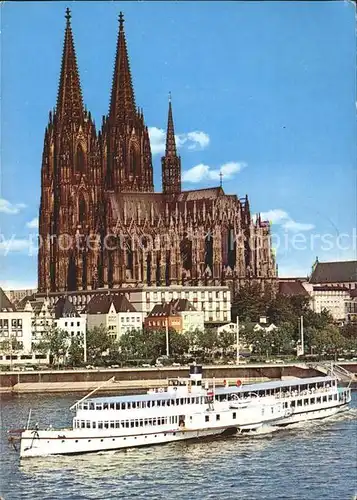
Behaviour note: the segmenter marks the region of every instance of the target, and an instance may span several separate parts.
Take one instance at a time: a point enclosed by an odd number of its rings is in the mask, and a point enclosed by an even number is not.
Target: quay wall
[[[77,370],[60,370],[25,372],[6,372],[0,373],[0,393],[35,392],[51,392],[51,388],[55,392],[70,392],[72,386],[75,391],[87,391],[114,377],[118,387],[125,389],[145,387],[152,385],[154,387],[169,378],[188,377],[188,367],[164,367],[162,368],[137,368]],[[256,381],[278,379],[293,377],[299,377],[304,378],[322,375],[317,369],[301,365],[247,365],[239,367],[216,365],[203,367],[203,378],[208,379],[217,379],[217,383],[223,383],[224,379],[232,381],[239,379],[243,381]]]

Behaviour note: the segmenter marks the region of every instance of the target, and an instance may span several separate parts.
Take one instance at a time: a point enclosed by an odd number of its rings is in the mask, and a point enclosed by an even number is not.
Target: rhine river
[[[33,422],[39,422],[40,426],[70,426],[72,415],[68,408],[79,397],[75,395],[57,396],[2,396],[1,401],[1,422],[0,495],[6,500],[34,499],[38,500],[133,499],[172,499],[303,500],[352,500],[357,493],[357,393],[354,391],[352,407],[348,412],[327,420],[313,422],[253,437],[234,437],[198,442],[177,443],[153,447],[71,457],[50,457],[25,460],[20,463],[17,453],[10,448],[7,441],[7,429],[23,427],[26,423],[28,412],[32,407]]]

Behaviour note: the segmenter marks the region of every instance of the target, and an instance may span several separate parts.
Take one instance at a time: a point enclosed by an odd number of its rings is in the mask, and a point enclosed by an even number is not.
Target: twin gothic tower
[[[49,122],[45,132],[41,177],[41,197],[39,223],[40,242],[38,268],[39,292],[58,292],[123,286],[185,284],[238,284],[243,280],[255,278],[272,280],[275,276],[275,265],[270,243],[270,225],[259,218],[253,221],[250,214],[248,198],[240,200],[235,196],[224,194],[222,187],[188,191],[181,190],[181,161],[176,149],[171,101],[169,105],[165,156],[162,157],[162,193],[154,193],[152,160],[149,136],[142,109],[136,107],[124,29],[123,14],[119,15],[119,27],[109,112],[103,119],[101,129],[98,133],[90,113],[84,108],[71,25],[71,14],[67,8],[65,34],[59,88],[56,107],[49,115]]]

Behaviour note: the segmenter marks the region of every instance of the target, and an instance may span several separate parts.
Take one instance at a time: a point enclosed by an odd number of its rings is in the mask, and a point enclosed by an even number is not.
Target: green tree
[[[248,283],[247,285],[240,287],[239,291],[234,295],[232,303],[232,320],[235,321],[238,315],[241,321],[258,321],[260,316],[266,315],[268,303],[271,299],[270,294],[266,295],[265,296],[259,284],[253,283]]]
[[[347,323],[341,327],[340,331],[343,336],[348,339],[357,339],[357,324],[355,323]]]
[[[69,335],[67,331],[54,327],[44,331],[40,340],[36,346],[36,349],[45,354],[49,354],[51,364],[59,364],[62,358],[62,362],[63,362],[67,353],[69,345]]]
[[[7,352],[13,351],[17,351],[22,349],[22,342],[18,341],[19,340],[15,337],[10,337],[9,339],[3,340],[0,344],[0,351]]]
[[[311,328],[309,332],[310,336],[309,341],[309,347],[313,349],[314,352],[319,354],[328,353],[336,353],[342,349],[345,349],[347,344],[345,338],[341,334],[337,326],[329,325],[324,329]]]
[[[84,361],[84,355],[83,336],[73,336],[71,339],[69,347],[67,352],[68,358],[68,364],[72,366],[80,366]]]
[[[223,356],[227,356],[229,352],[232,348],[236,346],[236,333],[235,331],[227,330],[223,330],[218,336],[218,345],[219,347],[222,351]]]
[[[203,360],[209,361],[213,361],[216,351],[219,346],[218,335],[216,329],[207,329],[203,331],[196,330],[196,340],[195,338],[196,345],[196,350],[202,353]]]
[[[105,357],[109,355],[111,350],[115,348],[115,340],[110,336],[108,330],[102,325],[98,327],[95,327],[87,331],[86,337],[87,357],[88,362],[94,364],[98,364],[103,363]]]
[[[178,358],[187,353],[188,353],[190,345],[189,340],[189,336],[183,333],[179,333],[175,331],[171,331],[169,334],[170,357]]]

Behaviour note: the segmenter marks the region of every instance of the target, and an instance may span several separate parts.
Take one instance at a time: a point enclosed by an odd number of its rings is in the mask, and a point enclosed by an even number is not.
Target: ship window
[[[327,396],[323,396],[323,402],[327,402]]]
[[[98,404],[96,404],[96,410],[102,410],[102,404],[100,403]]]
[[[142,407],[141,405],[142,408],[146,408],[146,403],[144,400],[142,403]]]
[[[88,408],[88,403],[83,403],[83,410],[87,410]]]
[[[120,428],[120,421],[116,421],[115,424],[115,428]]]
[[[120,410],[120,403],[116,403],[116,404],[115,407],[116,405],[116,410]]]
[[[233,412],[232,417],[234,419],[236,419],[236,412]]]
[[[218,413],[216,416],[216,421],[219,421],[220,420],[220,416]]]
[[[311,398],[310,403],[311,404],[315,404],[315,398]]]
[[[81,428],[85,428],[85,421],[81,421]]]
[[[205,418],[205,422],[209,422],[209,415],[206,415]]]
[[[332,395],[329,395],[328,398],[329,401],[332,401],[333,397]]]
[[[302,406],[302,400],[300,399],[298,400],[297,401],[297,406]]]
[[[135,427],[138,427],[139,425],[139,423],[137,419],[135,422]]]
[[[115,403],[110,403],[110,409],[113,410],[115,409]]]
[[[124,410],[125,410],[125,403],[121,403],[121,409]]]
[[[305,406],[309,404],[309,399],[307,398],[304,399],[304,404]]]
[[[297,401],[293,400],[291,402],[291,407],[295,407],[296,406],[296,402]]]
[[[316,400],[316,401],[319,405],[321,402],[321,397],[318,397]]]
[[[143,427],[143,420],[140,420],[139,422],[139,426],[142,427]]]
[[[136,407],[136,402],[133,402],[132,404],[132,408],[135,409]]]
[[[175,401],[173,398],[171,401],[171,405],[175,405]]]
[[[131,421],[130,423],[130,427],[133,428],[135,424],[134,425],[134,421]]]
[[[94,410],[95,408],[95,407],[94,403],[90,403],[89,408],[90,410]]]
[[[129,428],[129,421],[126,421],[125,423],[125,427],[128,428]]]
[[[86,428],[91,428],[91,422],[90,421],[86,421]]]
[[[335,401],[336,400],[338,399],[338,395],[336,393],[334,396]]]
[[[161,406],[161,400],[158,400],[157,402],[157,406]]]
[[[112,421],[110,423],[110,428],[115,428],[115,423],[116,422]]]
[[[131,409],[131,403],[129,403],[131,402],[127,403],[127,409]]]
[[[96,421],[92,422],[92,428],[95,429],[96,427],[96,422],[94,422]]]
[[[104,403],[103,405],[103,409],[106,410],[108,410],[108,403]]]
[[[103,422],[98,422],[98,429],[103,429]]]
[[[78,443],[78,440],[75,440],[76,443]]]

